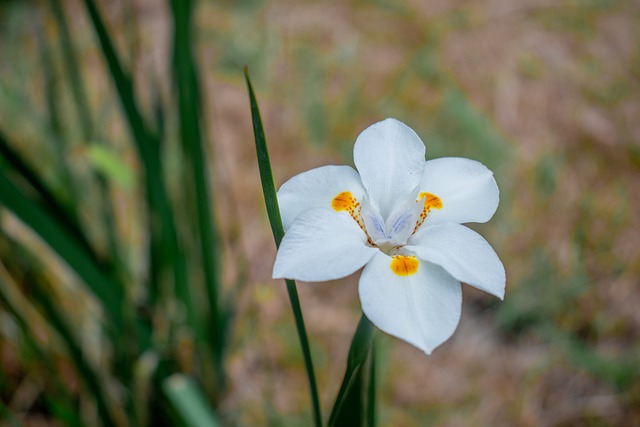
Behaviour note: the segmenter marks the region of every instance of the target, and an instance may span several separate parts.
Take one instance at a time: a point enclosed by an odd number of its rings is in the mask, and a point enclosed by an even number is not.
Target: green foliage
[[[124,189],[129,190],[133,188],[135,178],[132,171],[122,160],[119,156],[100,145],[89,145],[87,152],[87,157],[89,161],[96,170],[103,175],[110,181]]]
[[[177,417],[197,426],[215,403],[224,395],[226,385],[224,362],[230,329],[229,309],[221,312],[218,300],[222,285],[218,269],[221,257],[211,199],[204,139],[200,122],[201,104],[197,67],[191,55],[191,3],[172,2],[174,54],[175,104],[179,119],[178,137],[185,156],[179,166],[195,190],[193,197],[179,200],[168,193],[164,163],[164,110],[168,107],[156,102],[153,123],[142,111],[137,87],[123,62],[99,9],[93,0],[83,2],[89,21],[95,31],[106,70],[120,102],[123,120],[127,125],[142,168],[140,175],[119,156],[114,144],[99,135],[93,118],[96,113],[88,99],[82,69],[77,58],[76,35],[59,0],[51,0],[50,8],[59,36],[58,46],[75,113],[74,118],[61,114],[55,46],[42,33],[39,39],[47,109],[47,142],[56,144],[49,149],[55,154],[53,168],[62,172],[66,185],[53,187],[46,176],[32,166],[33,160],[21,155],[6,135],[0,134],[0,205],[48,245],[47,262],[40,263],[39,249],[3,233],[2,254],[12,251],[14,256],[2,261],[0,272],[6,268],[11,282],[2,281],[0,304],[10,315],[45,365],[61,352],[67,357],[83,389],[76,395],[64,378],[51,378],[58,393],[44,395],[48,412],[67,425],[92,424],[87,415],[107,426],[138,425],[173,425]],[[137,182],[143,182],[146,234],[150,242],[148,260],[142,275],[122,260],[122,252],[131,253],[117,227],[114,214],[117,204],[112,194],[121,190],[136,191]],[[89,297],[103,315],[96,313],[98,331],[92,351],[74,323],[79,313],[68,312],[58,297],[60,291],[52,283],[59,259],[76,277],[70,285],[81,298]],[[98,190],[102,234],[92,232],[97,224],[85,222],[80,213],[86,211],[92,198],[84,197],[79,188]],[[62,344],[61,348],[40,345],[29,316],[35,310]],[[89,164],[89,176],[69,166],[67,150],[78,145]],[[175,215],[188,215],[195,212],[191,228],[177,229]],[[178,380],[182,372],[205,384],[206,396],[198,390],[192,380]],[[88,404],[97,412],[78,416],[78,405]],[[63,131],[76,125],[80,128],[79,141],[73,139],[75,133]],[[168,398],[176,407],[175,413],[161,403]],[[196,350],[185,356],[183,346],[188,345]],[[89,356],[96,350],[102,354],[100,361]],[[19,262],[19,252],[28,262]],[[235,302],[225,295],[229,306]],[[114,383],[121,389],[114,393]]]
[[[163,386],[165,393],[186,425],[190,427],[216,427],[220,425],[202,393],[193,381],[184,375],[175,374],[165,380]]]

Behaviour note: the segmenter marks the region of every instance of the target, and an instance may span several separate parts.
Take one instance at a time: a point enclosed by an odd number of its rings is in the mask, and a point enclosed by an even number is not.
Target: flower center
[[[346,211],[365,233],[369,244],[374,247],[389,255],[397,255],[400,248],[405,245],[410,236],[414,234],[424,222],[432,209],[441,209],[443,205],[439,197],[427,192],[421,192],[415,200],[410,199],[405,203],[401,204],[393,209],[386,219],[381,216],[377,208],[373,206],[365,194],[361,204],[348,190],[338,194],[332,199],[331,206],[337,212]]]

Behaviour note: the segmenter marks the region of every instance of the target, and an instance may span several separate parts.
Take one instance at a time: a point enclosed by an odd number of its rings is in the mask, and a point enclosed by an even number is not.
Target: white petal
[[[428,215],[424,225],[445,222],[465,223],[470,222],[484,223],[488,221],[496,211],[499,201],[499,191],[492,172],[482,164],[473,160],[462,158],[440,158],[426,162],[423,178],[420,187],[420,192],[427,192],[437,196],[442,200],[442,209],[432,209]]]
[[[398,201],[405,199],[414,193],[422,177],[425,164],[425,145],[414,131],[402,123],[394,119],[387,119],[370,126],[359,135],[354,145],[354,161],[364,186],[372,200],[372,204],[376,207],[383,218],[387,218]]]
[[[308,209],[322,207],[331,209],[331,203],[334,197],[342,192],[349,191],[359,200],[361,200],[364,190],[357,172],[349,166],[324,166],[301,173],[291,178],[282,185],[277,194],[282,220],[285,230],[289,228],[298,215]]]
[[[306,211],[299,215],[285,235],[278,250],[273,272],[273,278],[285,278],[306,281],[322,281],[331,280],[347,276],[355,272],[368,262],[378,249],[366,246],[367,238],[365,234],[351,217],[335,212],[330,209],[317,208]]]
[[[411,237],[405,249],[414,253],[421,259],[440,265],[456,279],[503,299],[506,280],[504,266],[493,249],[485,239],[474,231],[462,225],[451,223],[423,227]]]
[[[398,276],[390,269],[391,257],[380,252],[366,265],[359,283],[359,293],[363,311],[373,324],[383,331],[406,341],[419,348],[428,354],[452,335],[460,320],[462,296],[460,283],[453,278],[437,265],[421,261],[416,273],[409,276]]]

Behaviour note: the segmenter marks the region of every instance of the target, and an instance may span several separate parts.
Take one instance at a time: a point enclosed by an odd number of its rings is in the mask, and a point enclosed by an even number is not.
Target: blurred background
[[[628,0],[350,1],[198,1],[193,11],[192,39],[174,36],[174,23],[180,21],[179,5],[147,0],[96,2],[123,68],[131,73],[131,92],[148,133],[132,135],[136,120],[114,84],[115,76],[84,1],[16,1],[0,1],[0,126],[3,173],[27,202],[8,190],[0,192],[0,425],[91,425],[103,416],[89,379],[95,377],[116,425],[151,424],[163,398],[153,391],[157,375],[182,373],[195,377],[224,425],[311,426],[307,380],[284,283],[270,279],[275,250],[262,198],[243,66],[248,64],[264,122],[276,186],[297,173],[325,164],[352,164],[353,141],[367,125],[392,116],[412,127],[427,145],[427,157],[460,156],[479,160],[494,171],[501,193],[500,209],[488,224],[472,226],[492,244],[507,269],[507,288],[504,302],[465,286],[462,320],[455,335],[430,356],[378,331],[378,421],[380,426],[640,426],[640,37],[640,3]],[[298,284],[324,411],[329,412],[343,377],[349,344],[360,315],[356,276],[330,283]],[[77,248],[87,247],[88,261],[43,237],[50,224],[28,218],[34,208],[56,217],[56,202],[74,223],[67,230]],[[124,321],[110,325],[106,291],[87,285],[83,266],[91,262],[122,288]],[[182,271],[171,263],[180,252],[195,301],[194,317],[179,303],[184,297],[165,272]],[[211,265],[216,265],[217,301],[203,308]],[[181,80],[180,56],[190,45],[195,67]],[[149,196],[162,180],[169,208]],[[147,338],[128,346],[135,322]],[[188,148],[194,134],[205,157]],[[214,235],[212,251],[201,250],[208,234]],[[206,175],[191,177],[201,158]],[[212,211],[202,210],[203,190]],[[47,189],[39,191],[28,173]],[[144,140],[156,149],[149,155]],[[173,212],[173,224],[162,213]],[[194,116],[202,120],[188,128]]]

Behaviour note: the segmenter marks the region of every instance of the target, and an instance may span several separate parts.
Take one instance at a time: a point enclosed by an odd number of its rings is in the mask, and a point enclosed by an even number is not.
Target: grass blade
[[[51,300],[48,293],[44,290],[37,280],[31,282],[33,287],[35,299],[37,300],[50,324],[58,333],[66,345],[74,365],[78,372],[79,377],[85,382],[85,386],[95,399],[99,415],[102,422],[105,426],[117,426],[107,402],[107,398],[104,393],[104,389],[97,373],[85,358],[82,350],[70,328],[67,322],[57,308],[55,302]]]
[[[345,375],[333,408],[329,421],[329,426],[363,426],[364,416],[362,397],[365,371],[365,366],[372,344],[374,328],[370,322],[363,313],[359,322],[350,347]]]
[[[63,58],[63,63],[65,70],[65,74],[71,79],[70,84],[71,93],[75,103],[84,142],[88,142],[92,139],[94,126],[91,116],[82,73],[77,72],[79,69],[74,47],[69,31],[66,18],[63,9],[59,0],[50,0],[49,2],[58,28],[60,32],[60,45]]]
[[[5,176],[4,171],[0,170],[0,203],[10,210],[46,242],[78,275],[98,298],[102,303],[108,315],[114,322],[116,328],[122,326],[121,307],[122,296],[119,290],[104,274],[82,247],[76,241],[47,211],[46,207],[42,207],[25,195]]]
[[[47,185],[12,147],[0,131],[0,155],[6,160],[6,166],[23,178],[33,188],[40,198],[44,207],[66,231],[91,257],[96,263],[100,262],[99,257],[85,237],[79,226],[76,216],[71,209],[61,203]]]
[[[246,83],[248,88],[250,99],[253,127],[261,181],[268,217],[277,248],[278,248],[284,235],[284,231],[277,199],[275,186],[272,172],[267,145],[259,109],[251,83],[247,66],[244,70]]]
[[[145,170],[145,187],[150,211],[151,243],[151,281],[150,298],[153,303],[159,288],[159,281],[165,268],[171,268],[173,275],[175,293],[185,307],[189,324],[197,335],[200,328],[192,300],[187,271],[187,265],[184,253],[180,248],[173,215],[165,186],[159,148],[159,141],[156,136],[150,133],[138,106],[131,77],[124,69],[116,51],[114,43],[108,33],[101,15],[94,0],[83,0],[99,42],[101,50],[117,92],[138,153]]]
[[[284,235],[284,230],[281,219],[265,136],[259,109],[251,83],[247,67],[245,66],[244,73],[249,95],[255,141],[262,187],[271,228],[277,246],[279,246]],[[319,427],[322,423],[322,418],[317,387],[308,340],[305,326],[296,286],[295,281],[286,279],[286,286],[293,312],[297,330],[303,353],[304,361],[309,383],[310,395],[312,402],[315,425]]]
[[[63,185],[67,192],[67,197],[70,202],[78,199],[78,192],[73,177],[70,165],[65,155],[67,148],[62,136],[62,124],[57,102],[58,98],[56,73],[51,55],[51,48],[46,42],[43,28],[44,24],[36,25],[37,33],[37,37],[44,77],[44,92],[47,108],[49,126],[56,146],[54,152],[58,166],[58,173],[61,177]],[[74,210],[72,213],[77,223],[78,214],[76,205],[69,203],[69,208]]]
[[[33,319],[33,312],[28,312],[25,305],[29,304],[25,295],[21,294],[17,298],[18,287],[8,270],[11,268],[11,264],[16,263],[16,259],[24,260],[30,257],[21,247],[12,242],[4,233],[0,230],[0,258],[5,259],[6,265],[0,260],[0,306],[7,311],[21,331],[25,343],[42,365],[44,369],[53,374],[47,379],[53,383],[53,391],[43,396],[50,411],[65,425],[71,427],[83,426],[79,414],[74,408],[75,398],[70,395],[69,391],[62,383],[58,367],[53,363],[54,359],[48,352],[51,348],[40,343],[36,335],[43,330],[41,324]],[[1,256],[8,252],[13,254],[16,249],[21,252],[19,256],[11,257]],[[18,266],[18,271],[24,271],[23,266]]]
[[[173,56],[174,78],[178,91],[178,105],[181,142],[189,164],[187,168],[192,171],[195,189],[198,230],[195,234],[199,242],[210,316],[211,328],[213,335],[211,342],[218,380],[224,384],[224,373],[222,363],[223,348],[225,343],[219,306],[219,258],[217,235],[213,214],[210,203],[210,189],[208,183],[206,169],[206,154],[204,150],[202,130],[200,121],[201,111],[199,83],[197,79],[197,72],[191,49],[192,16],[193,2],[184,0],[171,0],[174,24],[174,39]]]
[[[170,402],[174,407],[182,420],[188,427],[216,427],[220,426],[210,406],[197,386],[189,377],[179,374],[175,374],[163,381],[163,389],[166,396]]]
[[[66,18],[60,0],[50,0],[50,5],[60,33],[60,46],[63,56],[63,63],[71,92],[76,108],[84,145],[99,140],[95,134],[95,128],[91,114],[82,73],[77,72],[81,69],[76,57],[72,39],[70,35]],[[115,217],[112,206],[109,202],[110,198],[109,186],[106,178],[99,173],[96,173],[102,206],[101,212],[102,220],[106,233],[111,264],[112,274],[115,278],[122,267],[120,262],[115,222]],[[50,102],[50,106],[55,104]]]
[[[117,426],[109,408],[105,394],[97,373],[86,359],[83,352],[66,320],[58,308],[50,293],[45,290],[44,276],[34,271],[39,264],[37,260],[27,252],[17,248],[28,262],[29,266],[25,268],[21,267],[20,271],[28,271],[28,280],[31,292],[30,299],[43,311],[43,316],[48,322],[52,329],[57,332],[65,344],[73,362],[73,366],[77,369],[79,378],[84,381],[87,389],[94,397],[100,417],[106,427]],[[0,301],[6,304],[18,322],[26,332],[26,321],[10,302],[10,298],[1,291],[0,296]],[[4,282],[4,277],[0,277],[0,286],[3,290],[8,288],[8,284]],[[7,275],[3,265],[0,265],[2,276]],[[34,340],[33,345],[40,350]]]

